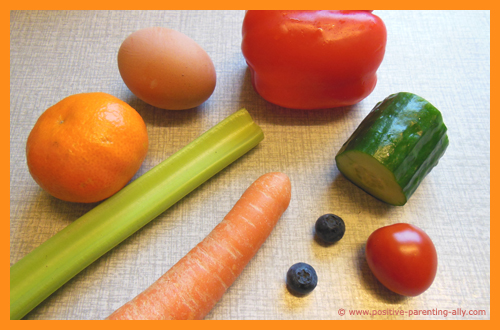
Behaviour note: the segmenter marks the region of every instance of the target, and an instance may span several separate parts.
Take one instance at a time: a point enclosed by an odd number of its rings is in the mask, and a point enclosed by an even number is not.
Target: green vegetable
[[[417,188],[424,178],[438,162],[449,144],[446,127],[441,114],[434,106],[424,99],[411,93],[397,93],[390,96],[376,105],[338,152],[336,156],[337,167],[348,179],[368,193],[381,200],[393,205],[404,205]]]
[[[142,227],[207,180],[257,145],[263,138],[263,133],[259,126],[255,124],[246,110],[241,109],[218,124],[181,150],[131,183],[120,191],[59,232],[11,267],[10,272],[10,319],[20,319],[75,275]]]

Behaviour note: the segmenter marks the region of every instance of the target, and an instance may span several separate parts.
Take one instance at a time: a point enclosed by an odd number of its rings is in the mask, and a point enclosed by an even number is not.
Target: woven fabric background
[[[231,208],[246,188],[260,175],[270,171],[282,171],[290,176],[293,188],[291,204],[262,248],[206,319],[490,319],[490,12],[483,11],[375,11],[385,22],[388,32],[386,55],[378,73],[378,84],[371,95],[355,106],[315,111],[300,111],[281,108],[264,101],[252,88],[250,75],[240,49],[243,11],[11,11],[10,20],[10,265],[95,206],[64,202],[51,197],[33,181],[26,166],[25,145],[28,134],[39,116],[45,109],[71,94],[95,91],[107,92],[128,102],[144,117],[150,138],[150,151],[137,177],[162,161],[239,108],[246,107],[265,135],[265,140],[255,149],[221,172],[75,277],[27,315],[25,319],[102,319],[151,284],[208,234]],[[401,91],[413,92],[425,98],[441,110],[449,131],[450,145],[444,156],[404,207],[391,207],[371,197],[345,179],[336,168],[333,156],[375,104],[390,94]],[[155,108],[137,99],[125,86],[118,71],[116,57],[121,42],[133,31],[150,26],[164,26],[185,33],[201,45],[213,59],[217,73],[217,86],[211,98],[198,108],[184,111],[168,111]],[[399,222],[412,223],[425,230],[436,244],[439,260],[437,277],[431,288],[419,297],[403,298],[388,291],[372,275],[364,259],[364,245],[371,232],[380,227]],[[308,297],[295,298],[286,291],[284,279],[287,269],[299,260],[314,265],[319,277],[318,287]],[[346,235],[338,244],[328,247],[319,246],[313,239],[313,227],[317,218],[324,213],[334,213],[346,220]],[[394,316],[355,316],[348,313],[354,310],[449,310],[449,315]],[[451,312],[460,308],[467,311],[485,310],[486,316],[452,316]]]

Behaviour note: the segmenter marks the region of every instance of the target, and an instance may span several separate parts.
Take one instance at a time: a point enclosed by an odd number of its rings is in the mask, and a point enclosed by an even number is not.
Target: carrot
[[[291,196],[291,186],[289,178],[283,173],[274,172],[263,175],[259,178],[247,189],[222,222],[217,225],[209,235],[160,278],[148,288],[109,316],[108,320],[128,319],[133,320],[144,319],[148,320],[189,319],[203,319],[221,298],[224,293],[240,274],[267,238],[283,213],[288,207]]]

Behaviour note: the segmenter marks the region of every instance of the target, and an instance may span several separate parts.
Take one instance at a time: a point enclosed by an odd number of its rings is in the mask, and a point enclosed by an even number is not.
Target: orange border
[[[491,182],[498,183],[497,175],[491,172],[492,164],[495,164],[497,160],[495,155],[491,154],[492,146],[496,144],[499,134],[496,130],[491,131],[491,123],[498,123],[499,114],[491,111],[498,103],[497,98],[491,98],[491,94],[495,96],[496,92],[491,93],[492,90],[496,90],[497,69],[497,65],[491,66],[491,60],[490,58],[490,141],[490,166],[490,236],[490,320],[494,320],[492,312],[498,304],[495,293],[498,293],[498,290],[493,282],[493,278],[491,274],[497,274],[499,268],[498,263],[499,259],[500,259],[496,253],[491,253],[494,251],[498,251],[498,241],[491,239],[498,232],[499,224],[491,219],[497,219],[499,211],[498,204],[491,202],[493,200],[492,196],[498,196],[497,189],[495,184],[491,185]],[[492,10],[490,14],[490,22],[493,22],[490,27],[490,34],[492,30],[494,33],[489,35],[494,35],[498,36],[498,22],[499,16],[497,10]],[[490,55],[496,53],[498,49],[497,44],[498,38],[494,38],[492,44],[490,36]]]
[[[57,10],[61,9],[70,10],[81,10],[94,9],[111,10],[115,9],[136,10],[183,10],[196,9],[200,10],[209,9],[213,10],[224,9],[235,10],[260,9],[370,9],[376,6],[377,9],[412,10],[425,9],[438,10],[490,10],[494,7],[491,0],[466,1],[464,0],[435,0],[405,1],[387,0],[383,0],[375,2],[366,0],[360,1],[335,3],[335,2],[324,0],[307,1],[301,0],[256,0],[252,1],[218,0],[209,1],[199,0],[194,0],[187,2],[180,2],[150,1],[146,3],[128,0],[120,1],[115,0],[107,1],[90,0],[82,2],[74,2],[59,0],[36,1],[32,0],[27,0],[18,3],[3,5],[1,6],[8,10]]]
[[[489,1],[436,1],[422,0],[417,2],[397,1],[365,1],[349,3],[337,3],[330,1],[300,1],[294,0],[282,1],[257,0],[251,1],[204,1],[198,0],[186,2],[172,3],[165,1],[134,2],[130,1],[112,1],[107,3],[92,0],[81,3],[67,1],[34,1],[30,0],[11,4],[2,5],[2,36],[3,51],[2,61],[9,64],[9,69],[6,64],[2,66],[2,78],[10,76],[10,10],[37,9],[165,9],[250,9],[312,9],[350,6],[342,9],[360,9],[371,8],[375,4],[380,9],[474,9],[491,10],[493,32],[497,32],[496,13]],[[236,325],[239,329],[268,328],[283,327],[287,330],[292,329],[310,328],[327,329],[332,327],[379,328],[403,327],[409,329],[420,329],[424,327],[433,327],[442,326],[434,321],[407,322],[403,321],[383,321],[367,323],[371,321],[356,321],[348,324],[328,321],[237,321],[237,325],[232,321],[202,321],[188,322],[175,321],[168,324],[151,322],[147,324],[147,328],[162,328],[169,327],[191,329],[233,329]],[[41,328],[51,329],[67,327],[69,325],[61,321],[9,321],[8,291],[9,275],[6,265],[9,263],[4,259],[2,270],[0,274],[3,291],[0,310],[2,323],[6,321],[8,329]],[[2,163],[2,178],[2,202],[4,218],[10,218],[9,209],[10,192],[7,171],[10,159],[5,156]],[[492,283],[491,288],[490,317],[491,321],[482,322],[481,327],[489,327],[495,320],[494,314],[496,303],[496,286]],[[72,321],[71,327],[86,329],[88,327],[98,328],[103,327],[102,323],[93,323],[99,321]],[[2,82],[2,94],[6,104],[6,109],[11,107],[6,103],[10,101],[10,81],[4,78]],[[7,256],[8,261],[9,241],[7,223],[1,228],[4,233],[2,254]],[[4,120],[0,121],[3,127],[0,131],[6,135],[10,130],[10,117],[7,111],[3,111]],[[138,324],[128,323],[106,324],[106,328],[135,329]],[[9,137],[5,136],[1,141],[2,155],[9,155]],[[495,274],[496,266],[498,259],[494,253],[490,253],[492,257],[490,274]],[[471,327],[470,323],[456,323],[460,321],[446,321],[454,323],[445,325],[455,327]],[[491,230],[496,233],[498,225],[494,220],[491,224]],[[491,121],[496,123],[498,116],[495,112],[491,112]],[[492,219],[497,213],[496,208],[491,208]],[[497,250],[494,240],[490,251]],[[492,54],[496,51],[495,37],[493,45]],[[496,143],[498,133],[491,136]],[[495,184],[491,195],[496,196]],[[496,176],[492,174],[493,182],[497,181]],[[498,103],[491,99],[493,104]]]

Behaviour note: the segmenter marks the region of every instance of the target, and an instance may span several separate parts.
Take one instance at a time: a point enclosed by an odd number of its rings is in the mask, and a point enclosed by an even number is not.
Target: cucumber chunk
[[[376,105],[338,152],[335,159],[339,171],[349,180],[373,196],[387,203],[394,205],[404,205],[417,188],[424,178],[438,162],[444,153],[449,143],[446,128],[441,113],[434,106],[424,99],[414,94],[404,92],[391,95]]]

